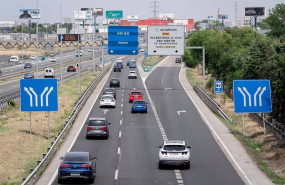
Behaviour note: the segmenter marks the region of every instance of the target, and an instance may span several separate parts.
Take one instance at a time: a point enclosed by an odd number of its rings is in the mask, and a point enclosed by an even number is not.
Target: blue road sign
[[[138,53],[138,47],[139,43],[138,38],[138,27],[136,26],[108,26],[108,54],[111,55],[137,55]]]
[[[50,111],[58,111],[58,98],[57,83],[57,79],[21,79],[20,81],[20,85],[21,107],[21,111],[24,112],[31,112]]]
[[[101,56],[100,59],[101,63],[103,60],[103,58]]]
[[[224,93],[223,92],[223,82],[221,81],[215,81],[214,84],[214,90],[216,94]]]
[[[272,112],[271,94],[270,81],[268,80],[235,80],[233,81],[234,89],[234,109],[235,113],[261,113]]]
[[[144,54],[144,57],[147,57],[148,56],[146,51]]]

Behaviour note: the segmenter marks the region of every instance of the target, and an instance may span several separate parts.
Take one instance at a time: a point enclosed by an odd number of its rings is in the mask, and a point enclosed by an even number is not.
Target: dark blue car
[[[89,152],[67,152],[64,157],[59,158],[62,160],[58,169],[58,183],[63,183],[64,180],[73,179],[77,179],[88,180],[89,183],[93,183],[96,175],[96,158],[94,157],[90,157]]]
[[[131,111],[132,113],[137,112],[142,112],[147,113],[147,102],[144,101],[146,100],[134,100],[133,102]]]

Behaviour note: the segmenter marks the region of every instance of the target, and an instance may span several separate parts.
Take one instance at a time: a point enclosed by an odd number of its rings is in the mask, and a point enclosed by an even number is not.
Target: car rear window
[[[89,126],[105,126],[106,125],[105,122],[106,121],[100,120],[89,120]]]
[[[164,151],[165,150],[180,151],[185,150],[185,146],[181,145],[165,145],[164,147]]]
[[[137,72],[131,71],[129,73],[135,74]]]
[[[114,92],[114,90],[112,89],[105,89],[105,92]]]
[[[110,80],[113,82],[117,82],[119,80],[115,79]]]
[[[106,97],[102,97],[102,99],[107,100],[112,100],[114,98],[110,96],[104,96]]]
[[[84,153],[67,153],[64,157],[63,161],[67,161],[80,162],[87,162],[89,161],[89,157],[88,154]]]
[[[130,94],[135,95],[141,95],[141,92],[133,92]]]
[[[145,101],[135,101],[132,103],[137,104],[145,104]]]

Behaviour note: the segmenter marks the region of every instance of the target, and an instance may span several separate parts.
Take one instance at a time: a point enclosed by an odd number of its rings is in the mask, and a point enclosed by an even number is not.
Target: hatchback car
[[[122,70],[123,68],[123,63],[121,62],[117,62],[116,65],[117,66],[121,67]]]
[[[94,181],[96,174],[96,157],[91,157],[89,153],[90,152],[68,152],[64,155],[65,156],[60,158],[61,161],[58,170],[58,183],[62,184],[64,180],[73,179],[77,179],[88,180],[90,184],[95,182]]]
[[[117,65],[115,66],[114,67],[114,72],[121,72],[121,66]]]
[[[54,69],[50,68],[46,68],[44,71],[44,78],[55,78],[55,74]]]
[[[160,169],[164,167],[165,166],[183,166],[188,169],[190,168],[190,149],[188,149],[192,147],[186,145],[185,141],[177,140],[167,140],[166,142],[165,140],[163,146],[159,146],[160,149],[159,154],[159,167]]]
[[[129,79],[132,78],[137,79],[137,75],[135,71],[129,71],[128,77]]]
[[[111,107],[115,108],[116,105],[116,101],[113,95],[103,95],[100,100],[100,108],[105,107]]]
[[[50,61],[52,62],[56,62],[57,58],[56,60],[56,57],[51,57]]]
[[[129,66],[129,68],[136,68],[136,63],[130,63]]]
[[[31,65],[33,64],[28,62],[24,64],[24,68],[26,69],[27,68],[32,68],[33,65]]]
[[[144,101],[146,100],[134,100],[133,102],[131,111],[132,113],[137,112],[142,112],[147,113],[147,102]]]
[[[28,72],[24,74],[24,79],[34,79],[34,74],[32,72]]]
[[[142,100],[143,98],[143,93],[140,91],[135,90],[131,91],[131,93],[129,95],[129,102],[133,102],[135,100]]]
[[[89,121],[87,123],[86,135],[86,139],[90,139],[88,138],[93,137],[99,136],[100,137],[105,137],[107,140],[109,136],[109,130],[108,125],[111,125],[111,123],[108,123],[106,118],[89,118]]]
[[[55,57],[57,55],[54,53],[50,53],[49,56],[51,57]]]
[[[68,66],[67,68],[67,72],[73,71],[71,72],[76,72],[76,68],[73,66]]]
[[[175,61],[175,63],[181,63],[181,58],[176,58]]]
[[[36,56],[32,56],[31,55],[30,60],[36,60]]]
[[[120,82],[118,78],[112,78],[110,82],[110,87],[120,87]]]
[[[115,88],[105,88],[103,92],[103,95],[113,95],[116,100],[116,92]]]
[[[127,67],[128,65],[129,67],[130,63],[135,63],[135,61],[136,60],[132,59],[127,62]]]

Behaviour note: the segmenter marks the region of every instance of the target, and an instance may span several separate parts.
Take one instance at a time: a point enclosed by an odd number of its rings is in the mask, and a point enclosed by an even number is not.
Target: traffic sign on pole
[[[31,112],[50,111],[58,111],[58,100],[57,83],[57,79],[21,79],[20,81],[20,85],[21,107],[21,111],[24,112]]]
[[[235,80],[233,81],[234,89],[234,109],[235,113],[265,113],[272,112],[271,94],[270,81],[268,80]]]
[[[139,43],[138,38],[138,27],[136,26],[108,26],[108,54],[111,55],[137,55],[138,53],[138,47]]]
[[[184,44],[185,46],[184,39],[185,38],[184,33],[185,29],[184,26],[148,26],[148,55],[184,55]]]
[[[214,84],[215,88],[214,86],[214,92],[217,94],[223,93],[223,82],[221,81],[215,81]]]

